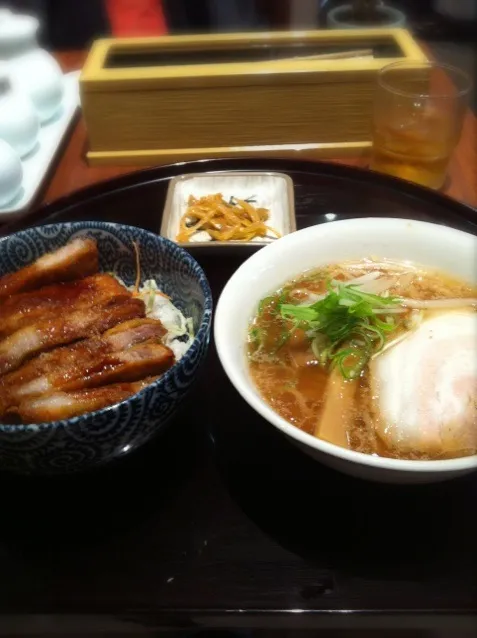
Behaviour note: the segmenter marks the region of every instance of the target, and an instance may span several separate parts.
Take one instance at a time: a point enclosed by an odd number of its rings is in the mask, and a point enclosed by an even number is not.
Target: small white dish
[[[0,206],[0,224],[21,216],[26,213],[33,199],[37,193],[58,150],[61,142],[68,129],[74,115],[80,103],[78,83],[79,71],[64,75],[64,85],[65,91],[60,109],[54,119],[40,127],[37,144],[33,150],[22,160],[23,178],[21,190],[15,199],[9,203]]]
[[[228,247],[258,247],[266,245],[274,241],[274,234],[266,238],[256,238],[250,242],[236,241],[212,241],[208,235],[198,233],[189,243],[176,242],[180,221],[187,208],[189,196],[193,195],[198,198],[203,196],[220,193],[227,202],[232,197],[243,199],[254,198],[253,206],[267,208],[271,213],[267,225],[275,229],[283,236],[295,231],[296,227],[294,204],[293,182],[288,175],[274,172],[248,171],[225,171],[210,173],[197,173],[182,175],[172,179],[169,185],[160,233],[189,250],[199,248],[213,249]]]
[[[477,238],[473,235],[437,224],[400,219],[366,218],[325,223],[298,231],[259,251],[244,262],[228,281],[221,295],[215,312],[214,335],[218,356],[227,375],[236,389],[252,408],[273,426],[314,459],[347,474],[369,480],[392,483],[428,483],[448,480],[477,470],[477,455],[445,460],[403,460],[374,456],[343,448],[315,437],[299,429],[277,414],[264,400],[250,377],[246,354],[247,330],[261,299],[276,290],[291,279],[307,270],[333,263],[361,259],[372,255],[393,260],[415,262],[433,269],[438,269],[470,282],[477,283],[475,264]]]

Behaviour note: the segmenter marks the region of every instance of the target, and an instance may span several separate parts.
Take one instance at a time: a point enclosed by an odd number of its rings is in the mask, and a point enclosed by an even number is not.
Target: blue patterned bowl
[[[139,228],[104,222],[75,222],[53,224],[29,229],[4,238],[0,240],[0,276],[29,264],[43,254],[63,246],[74,237],[86,235],[94,238],[98,243],[101,270],[115,273],[128,285],[134,284],[136,271],[133,241],[137,241],[140,246],[142,279],[156,279],[161,290],[168,294],[185,316],[192,317],[196,337],[186,355],[159,379],[136,395],[116,405],[64,421],[23,426],[0,425],[0,468],[26,473],[61,473],[82,470],[105,463],[138,447],[160,431],[176,410],[194,381],[208,348],[212,309],[212,298],[206,275],[190,254],[169,240]]]

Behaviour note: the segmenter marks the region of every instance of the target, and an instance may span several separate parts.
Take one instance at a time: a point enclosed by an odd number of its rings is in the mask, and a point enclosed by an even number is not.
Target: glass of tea
[[[416,61],[392,63],[379,71],[375,100],[373,124],[373,147],[370,168],[436,189],[443,187],[450,157],[460,138],[471,82],[469,77],[462,70],[443,64]]]

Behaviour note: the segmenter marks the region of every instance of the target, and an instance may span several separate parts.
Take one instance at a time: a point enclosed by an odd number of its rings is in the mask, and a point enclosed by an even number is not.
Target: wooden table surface
[[[138,167],[114,166],[89,167],[85,159],[85,152],[87,137],[84,119],[80,116],[73,130],[52,178],[44,193],[40,203],[49,203],[76,190],[119,175],[138,170]],[[477,119],[469,109],[466,114],[463,131],[459,144],[452,157],[449,170],[449,178],[444,190],[445,193],[463,202],[477,207]],[[58,59],[65,72],[81,68],[85,58],[85,52],[77,51],[58,54]],[[367,158],[350,158],[342,159],[336,158],[336,162],[360,166],[367,166]]]

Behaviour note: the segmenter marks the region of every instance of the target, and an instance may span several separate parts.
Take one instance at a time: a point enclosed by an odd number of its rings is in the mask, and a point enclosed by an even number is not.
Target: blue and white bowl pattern
[[[174,413],[194,381],[208,348],[212,310],[212,298],[208,282],[202,269],[191,255],[171,241],[139,228],[104,222],[72,222],[35,227],[4,238],[0,240],[0,276],[24,267],[42,255],[58,248],[78,236],[90,236],[98,242],[101,271],[116,273],[127,285],[133,285],[136,277],[136,263],[133,241],[140,247],[141,280],[155,279],[159,287],[185,315],[193,319],[195,338],[186,355],[160,378],[137,394],[120,403],[101,410],[63,421],[31,425],[0,425],[0,470],[10,470],[26,473],[59,473],[83,470],[107,462],[140,446],[161,430]]]

